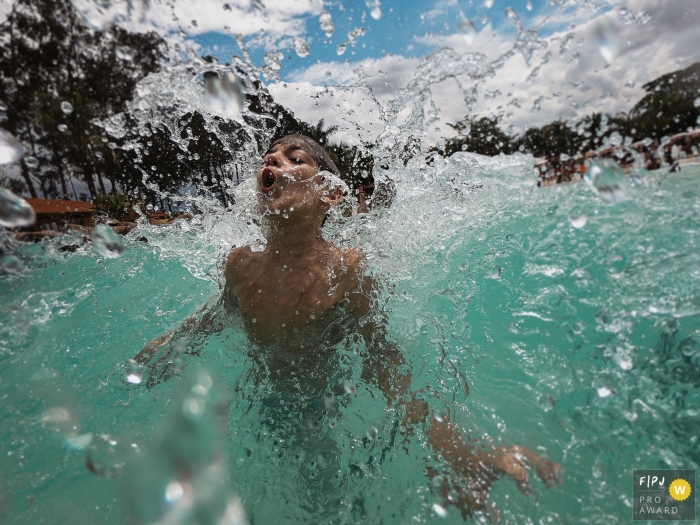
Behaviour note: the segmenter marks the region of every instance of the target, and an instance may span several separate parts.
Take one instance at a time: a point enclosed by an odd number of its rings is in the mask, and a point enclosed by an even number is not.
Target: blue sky
[[[488,23],[502,34],[515,36],[516,31],[515,24],[504,14],[507,6],[514,9],[525,28],[531,28],[538,24],[544,16],[557,12],[565,14],[572,9],[553,7],[549,1],[533,0],[516,0],[512,1],[494,0],[489,8],[486,1],[436,1],[430,2],[387,0],[381,2],[382,19],[374,20],[364,0],[347,0],[324,6],[333,16],[335,27],[334,33],[329,40],[319,26],[317,14],[310,14],[299,18],[305,30],[305,37],[311,46],[311,55],[300,59],[289,45],[279,48],[284,54],[280,75],[283,80],[291,72],[307,67],[315,62],[335,62],[347,60],[354,62],[370,58],[378,58],[390,54],[408,56],[422,56],[432,51],[434,47],[417,42],[415,38],[428,34],[438,36],[459,32],[464,19],[470,20],[477,33]],[[221,32],[210,32],[196,35],[192,39],[200,45],[203,53],[217,57],[222,62],[229,62],[232,54],[241,54],[234,36]],[[355,46],[349,46],[342,56],[337,55],[337,46],[347,41],[347,33],[357,27],[365,28],[366,34],[358,38]],[[265,49],[255,44],[263,38],[255,35],[245,39],[255,63],[262,64]],[[541,35],[546,36],[566,25],[554,20],[542,28]],[[264,18],[264,12],[260,12],[255,15]]]
[[[532,9],[528,9],[528,0],[381,0],[381,19],[372,18],[368,5],[378,0],[262,0],[265,9],[255,9],[253,4],[261,0],[181,0],[134,3],[134,12],[124,17],[123,2],[98,2],[94,0],[71,0],[91,26],[99,28],[116,22],[131,31],[157,31],[172,43],[183,44],[181,35],[197,53],[215,55],[223,64],[240,51],[234,36],[242,33],[255,65],[263,66],[265,53],[278,50],[282,53],[280,80],[264,79],[272,95],[305,121],[315,123],[321,118],[340,127],[339,138],[350,141],[368,140],[382,132],[383,123],[376,116],[408,82],[421,80],[415,76],[425,57],[444,48],[453,49],[457,61],[479,52],[496,68],[492,77],[478,80],[463,74],[430,85],[429,101],[438,113],[437,123],[426,131],[426,140],[433,143],[452,131],[448,125],[466,116],[494,116],[514,132],[557,119],[575,120],[593,112],[615,113],[628,110],[644,95],[643,84],[659,76],[700,61],[697,32],[700,25],[699,0],[532,0]],[[525,53],[513,20],[505,14],[511,6],[526,30],[537,29]],[[348,89],[359,84],[358,67],[366,72],[375,99],[369,104],[364,94]],[[331,13],[336,28],[328,40],[318,24],[322,9]],[[347,42],[347,34],[359,26],[366,31],[339,57],[337,45]],[[312,52],[302,59],[293,51],[293,38],[305,38]],[[0,18],[8,10],[13,0],[0,0]],[[472,101],[466,94],[468,90],[475,95]],[[495,62],[505,56],[504,63]]]

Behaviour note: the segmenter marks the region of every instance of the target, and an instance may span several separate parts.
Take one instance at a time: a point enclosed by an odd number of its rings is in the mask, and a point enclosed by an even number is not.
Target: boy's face
[[[264,165],[258,174],[258,187],[261,194],[261,202],[266,209],[271,212],[281,212],[289,214],[295,211],[299,212],[310,213],[317,207],[322,188],[317,162],[305,151],[294,146],[277,145],[263,159]]]

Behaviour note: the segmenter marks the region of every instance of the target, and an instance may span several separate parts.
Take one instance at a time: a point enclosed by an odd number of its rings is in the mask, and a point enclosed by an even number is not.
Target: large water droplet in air
[[[129,359],[126,365],[126,370],[125,379],[128,383],[137,385],[141,383],[142,379],[142,372],[140,367],[138,363],[132,359]]]
[[[296,37],[293,42],[293,45],[296,53],[300,58],[304,58],[310,54],[310,46],[308,42],[304,38],[300,37]]]
[[[694,100],[694,107],[698,108],[699,106],[700,108],[700,97],[699,97]]]
[[[365,0],[365,4],[370,10],[370,14],[373,19],[377,20],[381,19],[382,13],[381,8],[381,4],[380,0]]]
[[[24,154],[24,149],[14,136],[8,132],[0,128],[0,164],[5,164],[18,161]]]
[[[121,438],[117,438],[109,435],[101,435],[94,438],[86,450],[85,461],[86,467],[93,473],[99,476],[107,478],[114,478],[120,475],[127,461],[128,457],[134,448]]]
[[[594,32],[599,52],[606,62],[611,63],[615,55],[617,48],[617,29],[611,21],[607,19],[603,19],[595,27]]]
[[[632,24],[636,21],[634,16],[627,7],[621,7],[618,12],[618,20],[622,23],[626,25]]]
[[[109,226],[102,224],[94,228],[91,235],[92,240],[96,248],[100,254],[107,258],[116,258],[122,255],[124,249],[124,245],[122,240],[116,232]]]
[[[115,53],[118,58],[125,61],[132,61],[134,57],[134,50],[127,46],[117,46]]]
[[[24,227],[34,224],[36,217],[33,208],[23,199],[15,195],[5,188],[0,188],[0,226],[7,228]]]
[[[627,194],[627,183],[626,176],[616,162],[606,159],[591,163],[586,172],[584,177],[589,186],[594,190],[599,197],[607,202],[615,203],[624,201]]]
[[[583,215],[575,216],[571,216],[570,218],[570,222],[573,227],[578,229],[582,228],[586,225],[587,221],[587,216],[588,215],[584,214]]]
[[[23,263],[20,259],[12,255],[8,255],[3,257],[0,265],[5,272],[9,273],[16,274],[20,273],[23,267]]]
[[[68,115],[72,113],[74,109],[71,103],[67,102],[68,101],[65,101],[61,102],[61,109],[64,114]]]
[[[327,38],[329,38],[333,35],[334,31],[334,25],[332,17],[330,13],[325,11],[320,14],[319,19],[320,27],[324,32]]]
[[[26,156],[24,159],[25,164],[28,168],[33,169],[37,168],[39,166],[39,162],[37,158],[33,156]]]
[[[446,508],[437,503],[433,503],[433,509],[436,514],[440,517],[442,518],[446,518],[448,514],[448,512]]]
[[[243,105],[244,99],[244,90],[240,79],[232,72],[227,72],[220,74],[214,71],[206,71],[194,79],[203,85],[205,97],[208,104],[214,111],[230,115],[237,115],[240,111]]]
[[[467,43],[472,43],[473,39],[477,32],[476,28],[472,20],[464,16],[461,12],[460,16],[457,22],[457,26],[460,31],[463,35]]]

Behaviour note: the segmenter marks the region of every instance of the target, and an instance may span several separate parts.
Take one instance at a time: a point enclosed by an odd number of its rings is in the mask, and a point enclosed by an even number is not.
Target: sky
[[[386,128],[379,116],[406,86],[428,90],[424,108],[433,110],[434,121],[425,129],[424,140],[432,144],[455,133],[448,125],[468,116],[498,116],[502,126],[514,133],[558,119],[575,119],[596,111],[614,113],[627,110],[644,95],[643,84],[658,76],[700,61],[700,3],[696,0],[621,0],[615,3],[604,0],[174,0],[71,0],[89,25],[98,29],[115,22],[133,31],[157,30],[172,42],[179,41],[201,55],[213,55],[223,63],[241,52],[235,36],[241,34],[256,66],[272,65],[279,68],[277,78],[270,69],[263,79],[274,97],[304,121],[315,123],[320,119],[341,128],[335,138],[352,144],[377,138]],[[488,78],[475,79],[467,73],[474,62],[493,70]],[[320,23],[329,14],[333,21],[334,32],[328,37]],[[0,0],[0,18],[8,11],[14,0]],[[398,125],[410,112],[410,105],[396,115]]]

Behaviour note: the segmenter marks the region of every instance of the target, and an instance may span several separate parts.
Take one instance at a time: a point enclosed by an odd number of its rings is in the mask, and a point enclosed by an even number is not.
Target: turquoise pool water
[[[392,207],[339,225],[329,236],[361,247],[382,287],[389,334],[397,341],[413,371],[413,384],[437,414],[446,412],[479,442],[518,443],[541,451],[566,467],[562,484],[550,489],[534,479],[532,495],[523,496],[509,478],[496,482],[491,494],[505,523],[626,523],[631,521],[631,475],[634,468],[697,468],[700,458],[700,169],[688,166],[679,174],[654,173],[628,187],[626,202],[608,205],[582,182],[537,189],[530,159],[518,156],[489,159],[471,156],[430,167],[416,160],[390,167],[398,189]],[[130,235],[122,257],[104,261],[89,244],[70,255],[56,250],[65,240],[12,248],[25,265],[21,272],[0,277],[0,397],[4,401],[0,429],[0,520],[9,523],[93,523],[156,522],[160,506],[181,496],[168,480],[177,465],[204,469],[220,465],[209,477],[213,501],[237,502],[225,523],[240,523],[240,507],[247,523],[384,523],[463,522],[458,509],[448,506],[423,472],[426,467],[445,468],[426,443],[422,426],[406,439],[380,391],[360,379],[362,349],[350,340],[336,348],[337,356],[322,373],[328,378],[303,409],[256,376],[254,353],[236,322],[209,336],[184,339],[180,360],[166,365],[170,378],[152,387],[128,382],[126,362],[149,341],[175,326],[219,294],[218,261],[240,233],[227,213],[213,212],[191,224],[162,228],[144,226]],[[211,376],[219,405],[202,396],[200,426],[187,427],[178,412],[184,391],[205,382]],[[100,450],[101,435],[112,436],[118,450],[112,457]],[[448,508],[444,518],[435,509]]]

